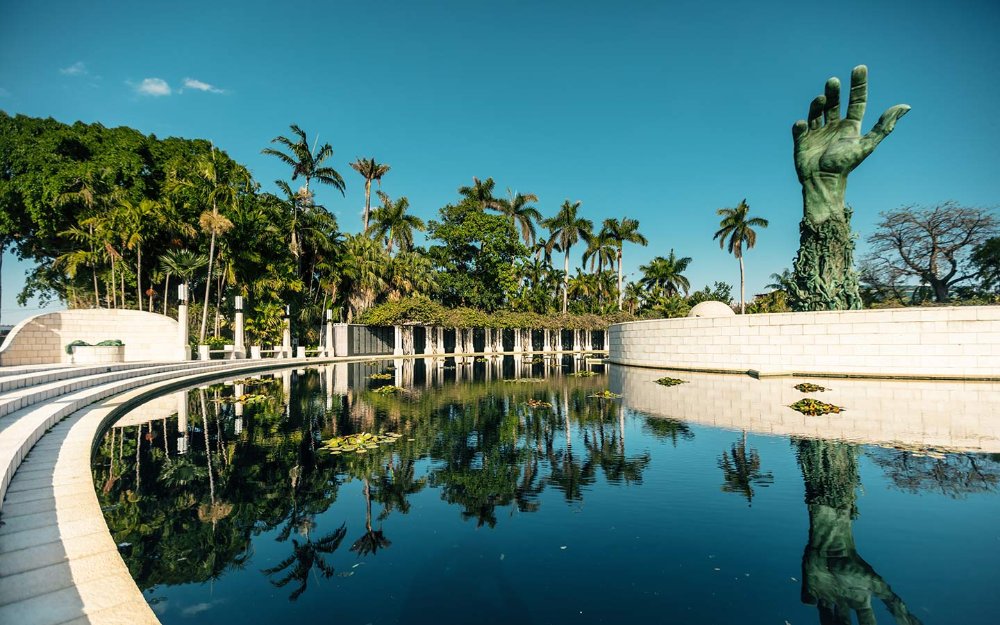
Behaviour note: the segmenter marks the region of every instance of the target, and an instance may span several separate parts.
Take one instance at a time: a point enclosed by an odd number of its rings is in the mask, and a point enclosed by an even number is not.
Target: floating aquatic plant
[[[686,383],[686,381],[674,378],[668,377],[663,377],[654,381],[660,385],[670,387]]]
[[[832,404],[822,402],[812,398],[805,398],[797,401],[789,406],[795,410],[807,416],[819,416],[830,413],[838,414],[846,409]]]
[[[369,376],[370,379],[375,380],[389,380],[393,378],[393,375],[389,373],[374,373]]]
[[[622,397],[621,395],[614,393],[609,390],[605,390],[587,396],[590,398],[607,399],[618,399]]]
[[[506,379],[502,381],[505,383],[540,383],[546,381],[541,378],[521,378],[519,379]]]
[[[593,377],[598,375],[597,373],[589,370],[585,370],[583,371],[579,371],[569,374],[570,377]]]
[[[237,403],[252,404],[265,402],[269,399],[268,395],[257,393],[249,393],[238,396],[224,397],[215,398],[211,401],[222,404],[232,404]]]
[[[400,387],[392,385],[387,385],[374,389],[373,388],[373,392],[383,395],[390,395],[398,393],[404,390]]]
[[[828,390],[830,390],[826,388],[815,384],[809,383],[801,383],[794,386],[794,388],[804,393],[821,392]]]
[[[487,359],[483,357],[477,357],[476,359],[475,357],[475,362],[479,363],[483,363],[487,362]]]
[[[349,453],[365,453],[369,450],[376,449],[379,445],[390,444],[399,439],[401,435],[392,432],[388,432],[384,434],[374,434],[364,432],[331,439],[326,442],[323,448],[334,454]]]
[[[274,378],[242,378],[244,379],[233,380],[232,385],[255,386],[262,386],[275,384],[278,381]]]
[[[552,404],[551,403],[536,399],[530,399],[526,402],[529,408],[551,408]]]

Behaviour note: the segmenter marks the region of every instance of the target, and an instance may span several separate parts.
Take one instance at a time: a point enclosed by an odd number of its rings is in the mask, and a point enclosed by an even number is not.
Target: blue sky
[[[847,194],[862,255],[880,210],[952,200],[968,205],[995,206],[1000,202],[1000,80],[1000,4],[991,1],[917,2],[545,2],[182,2],[3,2],[0,6],[0,109],[13,113],[134,127],[157,136],[207,137],[250,168],[267,189],[287,168],[259,151],[293,122],[335,149],[333,164],[348,181],[347,196],[322,188],[317,198],[338,216],[343,230],[357,231],[363,202],[363,181],[346,163],[370,155],[393,166],[382,187],[391,196],[407,195],[415,213],[427,220],[475,176],[496,178],[498,188],[537,193],[543,214],[553,214],[564,199],[583,201],[582,214],[598,223],[606,217],[637,217],[651,245],[625,249],[625,273],[671,249],[694,258],[688,275],[695,289],[719,279],[738,286],[738,264],[710,239],[719,222],[714,210],[747,199],[754,213],[772,221],[747,257],[748,293],[761,292],[770,274],[790,266],[798,245],[801,196],[792,165],[790,128],[833,74],[847,83],[854,64],[870,66],[870,96],[864,131],[892,104],[907,103],[914,109],[851,178]],[[13,303],[26,269],[8,257],[3,265],[4,322],[34,313]]]

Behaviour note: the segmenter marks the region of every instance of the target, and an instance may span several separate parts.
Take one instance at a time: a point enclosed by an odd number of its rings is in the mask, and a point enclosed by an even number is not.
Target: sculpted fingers
[[[808,117],[809,128],[814,130],[821,127],[821,121],[826,104],[826,96],[820,95],[813,100],[810,106]]]
[[[824,111],[824,120],[827,124],[840,120],[840,82],[838,78],[832,77],[826,82],[825,89],[826,107]]]
[[[849,120],[860,122],[864,115],[868,94],[867,67],[863,65],[859,65],[852,71],[850,92],[848,109],[846,117]]]

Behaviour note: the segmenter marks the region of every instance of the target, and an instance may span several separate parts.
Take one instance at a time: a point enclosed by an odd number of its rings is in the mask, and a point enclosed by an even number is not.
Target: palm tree
[[[769,224],[767,219],[748,216],[750,208],[744,198],[736,208],[719,208],[716,213],[721,216],[720,229],[714,234],[713,239],[719,239],[720,249],[726,246],[728,241],[728,252],[732,254],[739,260],[740,270],[740,313],[745,314],[745,275],[743,257],[743,245],[748,250],[755,246],[757,233],[753,228],[766,228]]]
[[[779,273],[772,273],[770,276],[773,282],[765,286],[767,288],[778,291],[782,291],[787,294],[792,292],[792,287],[794,284],[794,277],[792,273],[789,269],[785,268]]]
[[[643,273],[640,283],[648,289],[659,288],[668,296],[678,295],[682,290],[686,296],[690,287],[690,283],[683,273],[692,261],[690,257],[677,258],[672,248],[667,258],[660,256],[654,257],[648,265],[643,265],[639,268]]]
[[[164,314],[166,314],[167,298],[170,276],[175,275],[181,279],[185,287],[185,291],[189,293],[189,284],[194,275],[208,264],[208,260],[206,256],[183,249],[169,251],[161,257],[161,265],[166,275],[164,293]]]
[[[540,222],[542,217],[539,211],[530,203],[538,201],[537,195],[531,194],[514,193],[508,188],[508,199],[499,199],[490,207],[505,215],[515,227],[520,229],[525,245],[530,248],[534,244],[536,237],[535,222]]]
[[[379,190],[378,194],[383,204],[372,212],[372,222],[366,232],[370,232],[377,239],[385,239],[387,247],[387,254],[392,254],[393,245],[398,243],[399,251],[409,251],[413,243],[413,230],[424,231],[426,226],[421,218],[405,213],[410,204],[405,196],[394,201],[387,195]]]
[[[599,233],[592,237],[588,243],[588,247],[584,252],[582,262],[585,266],[589,261],[591,272],[595,272],[595,263],[597,274],[602,273],[605,266],[614,267],[614,263],[616,259],[616,251],[615,242],[609,237],[606,229],[602,229]]]
[[[371,194],[371,183],[373,180],[377,181],[380,187],[381,178],[390,171],[391,167],[387,164],[379,164],[373,157],[369,159],[359,158],[354,162],[349,165],[365,179],[365,205],[363,215],[363,230],[367,232],[369,225],[369,219],[371,212],[370,196]]]
[[[615,241],[618,278],[618,309],[622,311],[624,294],[622,280],[622,255],[623,243],[628,242],[644,246],[648,245],[648,241],[638,230],[639,224],[638,220],[625,217],[620,221],[612,218],[604,220],[602,231],[606,233],[609,238]]]
[[[759,453],[747,445],[747,438],[745,430],[741,440],[733,444],[730,450],[724,452],[718,462],[719,468],[723,471],[724,481],[722,488],[723,492],[730,492],[742,494],[748,500],[748,505],[752,505],[752,499],[755,494],[754,485],[766,487],[773,483],[773,475],[769,472],[760,471],[761,463]]]
[[[589,242],[592,236],[593,225],[591,221],[577,216],[577,211],[581,205],[581,201],[571,202],[566,199],[555,217],[543,221],[542,225],[550,229],[549,246],[557,245],[565,252],[563,284],[563,300],[562,313],[567,313],[568,299],[569,258],[571,247],[579,241]]]
[[[325,143],[317,149],[310,149],[306,133],[295,124],[291,124],[290,128],[296,137],[295,141],[283,136],[278,136],[272,139],[271,143],[277,143],[287,148],[289,154],[273,148],[264,148],[261,153],[274,156],[293,168],[292,178],[294,182],[300,175],[305,181],[304,187],[307,195],[310,190],[310,184],[313,179],[320,183],[330,185],[340,190],[343,196],[345,189],[345,184],[343,179],[337,171],[331,167],[322,165],[323,161],[333,156],[333,150],[329,143]]]
[[[314,566],[325,579],[334,576],[335,569],[325,561],[324,555],[331,554],[338,549],[346,534],[346,525],[314,541],[307,534],[304,541],[301,545],[297,539],[292,539],[293,547],[293,554],[272,567],[261,570],[264,574],[270,576],[283,573],[283,577],[270,581],[276,587],[282,587],[293,581],[298,585],[289,597],[289,601],[294,601],[306,591],[309,578]]]
[[[495,181],[491,178],[487,178],[484,182],[474,176],[472,186],[461,186],[458,191],[465,199],[470,200],[482,210],[497,207],[497,200],[493,196],[493,191],[495,187]]]

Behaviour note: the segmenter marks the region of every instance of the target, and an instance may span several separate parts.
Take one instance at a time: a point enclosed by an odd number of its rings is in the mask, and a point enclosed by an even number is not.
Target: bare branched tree
[[[908,279],[930,286],[937,302],[948,302],[949,291],[954,285],[977,277],[978,271],[969,260],[972,251],[998,232],[1000,224],[993,209],[963,207],[951,201],[932,207],[906,206],[882,213],[876,231],[867,239],[872,251],[863,261],[862,277],[877,290],[896,292],[901,282]]]

